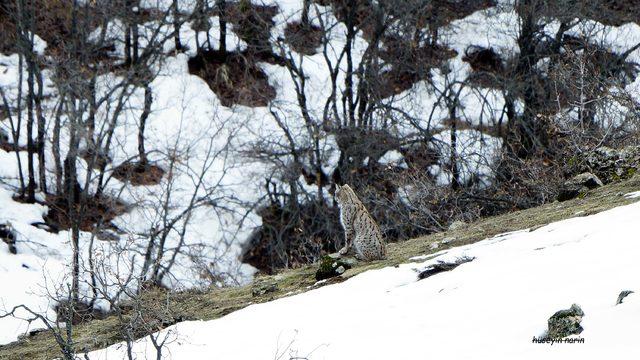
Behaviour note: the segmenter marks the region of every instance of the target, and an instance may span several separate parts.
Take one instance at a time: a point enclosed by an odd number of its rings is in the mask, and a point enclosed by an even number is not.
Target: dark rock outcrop
[[[614,149],[607,147],[601,147],[581,155],[577,155],[568,160],[568,164],[571,169],[571,173],[576,174],[585,172],[589,172],[597,176],[605,184],[616,181],[627,179],[632,177],[640,166],[640,147],[634,146],[629,146],[621,149]]]
[[[252,296],[255,297],[261,296],[269,293],[273,293],[277,291],[279,288],[277,283],[275,282],[266,282],[256,281],[252,288]]]
[[[418,276],[418,280],[422,280],[442,272],[450,271],[454,269],[460,265],[465,263],[470,262],[476,258],[470,257],[462,257],[453,262],[444,262],[442,261],[428,267],[420,272]]]
[[[17,237],[15,231],[9,222],[4,224],[0,224],[0,240],[7,244],[10,253],[17,254],[16,239]]]
[[[588,172],[577,175],[564,183],[561,187],[558,194],[558,201],[564,201],[568,200],[584,195],[588,190],[597,188],[603,186],[603,182],[598,178],[600,177]]]
[[[561,310],[551,316],[548,321],[548,327],[547,336],[550,338],[563,338],[572,335],[579,334],[584,330],[580,324],[580,323],[584,315],[584,313],[578,304],[573,304],[569,309]]]
[[[616,302],[616,305],[622,304],[625,298],[629,295],[635,292],[628,290],[624,290],[626,291],[622,291],[619,295]]]
[[[319,262],[319,267],[315,275],[317,281],[318,281],[335,277],[342,275],[345,271],[352,268],[357,262],[354,258],[348,257],[342,258],[336,255],[325,255]]]

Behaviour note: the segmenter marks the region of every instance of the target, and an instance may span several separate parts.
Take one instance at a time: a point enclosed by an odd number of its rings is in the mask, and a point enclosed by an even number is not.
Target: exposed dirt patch
[[[235,3],[228,3],[225,8],[225,14],[227,21],[233,25],[233,31],[244,41],[248,44],[248,50],[255,52],[271,52],[271,30],[275,24],[273,18],[278,14],[278,8],[275,6],[253,4],[247,0],[242,0]]]
[[[538,9],[541,13],[559,18],[564,21],[571,20],[575,18],[588,19],[597,21],[605,25],[614,26],[620,26],[627,23],[640,23],[640,2],[636,1],[620,0],[584,0],[572,2],[569,8],[566,2],[556,0],[554,1],[549,1],[544,8]]]
[[[75,213],[81,214],[80,227],[81,231],[93,231],[97,224],[108,224],[116,217],[127,211],[127,205],[118,200],[103,195],[101,196],[93,196],[87,200],[85,206],[81,207],[75,203]],[[45,203],[49,207],[49,211],[44,217],[46,224],[51,228],[61,230],[69,230],[73,224],[73,219],[69,218],[70,208],[66,198],[58,196],[48,196]]]
[[[132,162],[126,162],[113,169],[113,177],[124,182],[128,182],[132,185],[138,186],[139,185],[156,185],[160,183],[165,172],[162,168],[148,163]]]
[[[320,27],[310,24],[303,24],[299,22],[295,22],[287,24],[287,25],[284,31],[285,37],[285,42],[287,43],[297,52],[304,55],[313,55],[317,53],[317,49],[322,45],[323,36],[323,32]]]
[[[97,309],[82,301],[75,304],[75,309],[71,309],[69,301],[63,301],[54,306],[58,322],[65,322],[71,319],[72,324],[75,325],[98,319],[102,319],[106,318],[108,314],[104,311]]]
[[[386,38],[384,41],[385,48],[380,52],[380,56],[386,63],[391,65],[391,69],[382,72],[376,80],[379,83],[372,87],[375,96],[382,99],[399,94],[409,89],[416,83],[430,78],[431,69],[440,66],[449,59],[457,56],[457,51],[443,46],[437,45],[414,46],[410,41],[397,38]]]
[[[204,79],[221,101],[222,105],[229,107],[237,104],[252,107],[267,106],[269,102],[276,97],[276,90],[269,83],[267,74],[255,62],[269,60],[266,54],[259,55],[249,52],[240,53],[234,52],[222,53],[218,51],[203,51],[188,61],[189,70],[191,74],[196,75]],[[275,56],[271,55],[271,60],[275,60]]]
[[[469,63],[473,71],[480,72],[478,71],[488,72],[496,74],[501,74],[504,69],[503,59],[501,57],[493,48],[485,48],[480,46],[472,45],[467,48],[463,57],[462,60]]]
[[[441,64],[445,61],[458,55],[457,51],[441,45],[429,45],[417,46],[412,41],[403,39],[396,37],[384,37],[384,50],[380,52],[380,56],[385,62],[390,63],[403,70],[416,72],[418,68],[430,68],[435,67]]]
[[[495,0],[468,0],[464,1],[454,0],[436,0],[432,1],[425,1],[420,4],[409,2],[399,2],[389,9],[392,16],[405,17],[407,13],[413,14],[413,21],[419,29],[424,27],[436,28],[444,26],[455,20],[464,18],[477,11],[489,8],[496,5]],[[370,40],[375,30],[375,19],[371,0],[312,0],[320,5],[327,6],[331,6],[336,17],[341,22],[346,23],[350,21],[358,28],[362,30],[364,38]],[[351,10],[350,5],[356,7]]]
[[[479,87],[498,89],[503,89],[505,86],[505,75],[508,71],[508,66],[506,61],[492,48],[487,48],[474,45],[470,45],[465,51],[462,61],[468,62],[472,70],[468,76],[467,81],[472,84]]]
[[[422,12],[417,12],[416,15],[418,18],[422,18],[428,23],[439,27],[447,25],[453,21],[467,17],[477,11],[487,9],[496,5],[498,3],[494,0],[467,0],[463,1],[457,0],[434,0],[436,1],[427,2],[426,9]]]
[[[65,46],[65,41],[71,38],[73,5],[73,1],[65,0],[35,0],[27,3],[32,3],[32,7],[27,6],[26,11],[33,11],[35,16],[34,25],[36,34],[47,42],[47,52],[54,53]],[[16,10],[14,1],[7,1],[0,4],[0,51],[5,52],[16,52],[17,37],[16,20]],[[91,29],[95,28],[101,21],[101,12],[90,5],[92,3],[87,1],[87,5],[82,5],[81,10],[83,13],[81,26],[88,27]]]
[[[372,4],[371,0],[329,0],[327,1],[320,1],[321,4],[332,6],[333,13],[340,22],[347,23],[351,22],[357,28],[361,28],[366,39],[373,33],[374,26],[375,27],[371,9],[372,8]]]

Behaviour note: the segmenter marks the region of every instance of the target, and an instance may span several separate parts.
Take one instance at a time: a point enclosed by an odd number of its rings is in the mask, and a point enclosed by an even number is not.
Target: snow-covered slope
[[[253,163],[238,155],[255,139],[276,139],[283,136],[267,108],[225,107],[203,80],[188,72],[188,58],[196,54],[196,35],[203,42],[206,34],[194,32],[189,23],[181,28],[182,40],[189,50],[183,54],[172,54],[168,49],[157,78],[151,84],[154,100],[145,135],[152,162],[167,168],[175,150],[189,160],[178,164],[173,176],[175,192],[168,202],[173,214],[181,212],[193,194],[200,195],[210,188],[219,188],[220,205],[230,211],[219,213],[209,205],[196,209],[188,222],[183,223],[186,245],[203,257],[218,271],[241,283],[249,282],[255,269],[239,262],[242,244],[261,220],[249,207],[265,195],[262,180],[278,170],[271,166]],[[259,358],[271,356],[293,339],[292,328],[300,330],[294,347],[304,353],[322,344],[313,357],[339,358],[347,356],[342,348],[359,348],[348,336],[361,326],[387,341],[396,337],[417,347],[426,337],[425,330],[414,330],[403,317],[425,316],[428,331],[443,335],[468,325],[451,323],[443,328],[432,313],[453,318],[464,315],[470,305],[462,301],[460,313],[441,312],[433,296],[421,296],[421,292],[436,292],[430,285],[487,263],[497,266],[511,258],[499,252],[478,255],[482,245],[467,249],[479,259],[437,279],[413,284],[415,264],[368,274],[343,284],[314,292],[309,301],[325,304],[305,313],[290,312],[306,326],[284,323],[278,348],[278,321],[257,321],[257,325],[240,324],[235,331],[226,332],[226,319],[211,323],[226,333],[209,346],[218,352],[246,338],[244,331],[256,331],[254,338],[265,343],[242,351],[255,350]],[[11,253],[0,243],[0,312],[23,303],[53,318],[52,300],[45,294],[69,280],[70,238],[68,232],[49,233],[31,226],[32,222],[42,222],[47,209],[39,205],[21,204],[11,200],[19,184],[16,155],[0,149],[0,223],[10,222],[16,230],[18,255]],[[448,65],[450,72],[432,69],[432,85],[442,89],[449,81],[466,78],[471,67],[461,59],[468,45],[492,47],[507,55],[516,52],[518,19],[515,12],[506,5],[477,12],[452,24],[446,30],[445,43],[459,53]],[[132,187],[113,179],[107,190],[136,208],[113,219],[123,233],[119,242],[100,241],[96,248],[104,253],[119,247],[141,252],[163,215],[160,210],[167,179],[160,185]],[[463,161],[461,176],[466,180],[474,174],[489,183],[494,158],[501,146],[499,139],[472,129],[460,130],[456,152]],[[389,100],[423,127],[443,130],[441,122],[449,115],[426,81],[419,81],[412,88]],[[421,311],[407,307],[411,313],[400,314],[384,310],[390,319],[375,320],[381,325],[375,327],[345,311],[360,298],[369,300],[369,290],[393,294],[404,291],[417,293],[406,298],[423,303]],[[301,146],[310,141],[300,117],[294,83],[287,69],[278,65],[259,63],[277,92],[273,105],[296,132],[296,140]],[[500,119],[505,102],[495,89],[465,89],[461,93],[461,116],[472,125],[490,125]],[[321,117],[331,86],[323,54],[294,58],[308,77],[308,108],[315,118]],[[142,89],[138,89],[127,102],[127,112],[123,114],[115,134],[118,146],[111,152],[115,166],[136,155],[136,130],[144,100]],[[211,281],[199,278],[201,267],[186,254],[179,256],[171,278],[164,283],[171,288],[208,286]],[[311,16],[314,23],[334,24],[328,33],[331,63],[336,63],[344,46],[345,27],[336,20],[329,7],[315,6]],[[279,6],[272,38],[282,37],[287,23],[300,19],[303,1],[294,0],[264,0],[262,4]],[[18,54],[0,55],[0,83],[9,99],[16,99],[20,72]],[[640,29],[635,23],[620,27],[603,26],[602,35],[625,49],[636,42]],[[25,331],[43,325],[6,317],[0,320],[0,345],[12,341]],[[328,175],[332,172],[340,155],[333,134],[322,139],[325,145],[322,168]],[[44,86],[46,118],[52,118],[58,97],[51,82],[51,72],[46,69]],[[434,140],[444,154],[449,153],[450,133],[446,130],[434,134]],[[443,186],[450,183],[444,166],[433,165],[427,169]],[[228,50],[243,50],[247,45],[231,30],[227,42]],[[359,35],[352,46],[357,64],[366,48],[366,40]],[[534,317],[542,326],[549,312],[571,304],[568,300],[540,310],[545,315]],[[407,165],[398,151],[382,159],[383,164]],[[230,317],[252,316],[253,311],[269,311],[275,303],[234,314]],[[172,1],[149,0],[142,3],[143,7],[166,8]],[[415,136],[416,128],[400,125],[396,132],[402,137]],[[211,17],[210,37],[215,44],[219,32],[217,18]],[[228,141],[233,154],[212,159],[207,155],[224,150]],[[118,78],[114,73],[100,78],[99,87],[106,87]],[[336,331],[326,331],[313,316],[332,322]],[[371,281],[378,286],[358,294],[361,281]],[[204,186],[199,186],[194,170],[205,169]],[[334,291],[350,301],[321,299]],[[508,304],[523,311],[516,317],[525,319],[529,312],[514,301]],[[493,341],[466,339],[457,341],[476,341],[484,346],[501,341],[497,335]],[[166,246],[175,247],[180,240],[173,231]],[[392,300],[372,305],[378,315]],[[87,257],[86,240],[91,234],[83,232],[83,260]],[[489,289],[490,278],[480,278],[475,282]],[[178,326],[186,335],[188,326],[201,331],[196,324]],[[634,94],[640,86],[640,79],[628,87]],[[3,120],[0,129],[9,134],[10,124]],[[22,131],[19,145],[26,145],[26,131]],[[189,339],[195,349],[209,350],[197,346],[199,339]],[[115,22],[109,33],[121,31]],[[408,283],[400,290],[394,290],[399,283]],[[141,266],[131,259],[131,269]],[[22,164],[26,163],[26,154],[21,151]],[[344,73],[339,73],[339,84],[343,82]],[[317,330],[306,328],[317,323]],[[301,307],[314,305],[300,302]],[[640,51],[632,53],[635,60]],[[556,32],[548,29],[549,37]],[[47,46],[39,42],[39,49]]]
[[[497,236],[471,245],[446,250],[427,260],[366,272],[344,282],[264,304],[254,305],[213,321],[180,323],[155,334],[167,343],[163,353],[165,359],[425,359],[431,358],[472,359],[548,359],[637,358],[640,354],[640,343],[636,340],[640,330],[640,272],[638,226],[640,202],[593,215],[574,218],[551,224],[533,231],[526,230]],[[548,318],[558,310],[569,308],[574,302],[584,309],[582,343],[549,345],[532,343],[532,338],[545,334]],[[476,258],[452,271],[417,280],[420,270],[440,260],[454,260],[464,256]],[[90,353],[90,359],[124,359],[125,346],[115,345],[107,349]],[[140,358],[156,358],[155,350],[148,338],[137,343],[134,349]],[[616,306],[618,294],[624,290],[636,291]]]

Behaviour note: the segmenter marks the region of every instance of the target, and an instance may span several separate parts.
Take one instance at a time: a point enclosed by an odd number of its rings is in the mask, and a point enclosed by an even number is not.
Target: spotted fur
[[[338,186],[335,194],[337,202],[340,208],[340,218],[345,234],[346,245],[338,252],[342,255],[350,253],[354,253],[357,259],[366,261],[382,259],[386,258],[386,246],[379,227],[355,193],[348,184],[342,186]]]

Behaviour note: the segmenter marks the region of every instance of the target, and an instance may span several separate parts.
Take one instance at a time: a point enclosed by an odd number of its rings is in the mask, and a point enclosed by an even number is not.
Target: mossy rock
[[[631,178],[637,171],[640,166],[640,147],[636,146],[629,146],[619,149],[614,149],[606,147],[601,147],[578,156],[578,161],[568,161],[571,163],[572,173],[583,172],[590,172],[598,176],[605,184],[620,181]]]
[[[319,262],[319,267],[315,275],[317,281],[318,281],[335,277],[342,275],[346,270],[351,269],[355,265],[356,261],[355,259],[348,257],[343,258],[333,255],[324,255]]]
[[[603,186],[602,182],[597,175],[590,173],[582,173],[567,181],[561,186],[557,197],[558,201],[565,201],[577,198],[581,199],[585,197],[589,190]]]
[[[582,326],[580,324],[584,313],[578,304],[573,304],[569,309],[561,310],[557,312],[548,319],[548,329],[547,336],[550,338],[563,338],[572,335],[580,334],[583,330]]]
[[[253,298],[254,297],[256,297],[271,293],[277,292],[279,288],[277,282],[272,282],[267,281],[263,282],[258,282],[254,284],[251,290]]]

